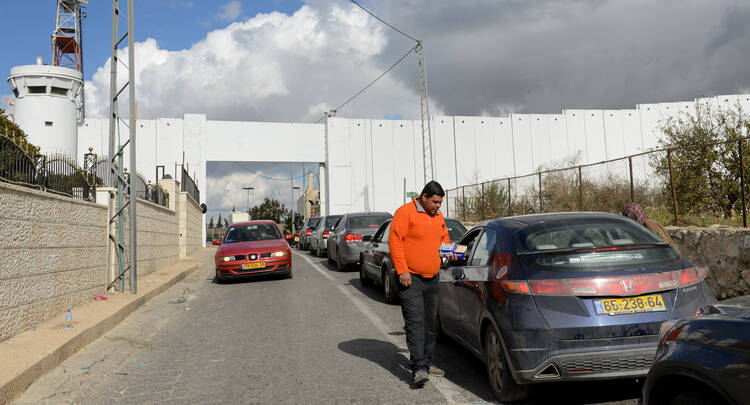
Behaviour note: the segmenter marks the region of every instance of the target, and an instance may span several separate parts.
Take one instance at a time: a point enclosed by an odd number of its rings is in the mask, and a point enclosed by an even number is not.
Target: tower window
[[[31,94],[45,94],[46,92],[46,86],[28,86],[28,93]]]
[[[56,87],[51,87],[51,94],[65,96],[69,95],[68,94],[68,90],[64,88]]]
[[[53,122],[51,121],[45,121],[45,125],[46,127],[50,127],[53,126]]]

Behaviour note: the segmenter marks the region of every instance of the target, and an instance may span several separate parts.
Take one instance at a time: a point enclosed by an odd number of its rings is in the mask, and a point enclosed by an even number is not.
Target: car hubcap
[[[492,331],[488,335],[487,343],[488,365],[488,372],[491,383],[495,386],[497,391],[502,391],[503,386],[502,379],[504,372],[504,367],[502,355],[502,350],[496,332]]]

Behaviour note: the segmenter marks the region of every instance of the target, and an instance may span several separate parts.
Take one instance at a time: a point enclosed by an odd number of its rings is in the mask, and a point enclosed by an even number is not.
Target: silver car
[[[310,250],[311,254],[321,257],[325,257],[327,250],[327,241],[330,233],[341,215],[330,215],[326,216],[323,216],[311,233],[310,240]]]
[[[385,212],[364,212],[362,213],[352,213],[343,215],[338,221],[333,230],[329,235],[327,243],[328,250],[327,255],[329,265],[336,263],[337,270],[341,271],[345,270],[348,265],[358,263],[360,258],[360,253],[381,225],[388,220],[392,218],[392,214]]]

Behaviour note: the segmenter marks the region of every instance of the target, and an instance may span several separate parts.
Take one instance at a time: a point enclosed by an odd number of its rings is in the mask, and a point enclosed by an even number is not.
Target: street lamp
[[[243,189],[247,190],[247,211],[250,216],[250,209],[249,205],[250,195],[250,190],[254,190],[254,187],[243,187]],[[251,217],[250,219],[252,219]]]
[[[294,190],[300,190],[300,186],[292,186],[292,197],[291,212],[292,232],[293,233],[295,233],[296,229],[295,220],[295,208],[296,202],[294,198]]]

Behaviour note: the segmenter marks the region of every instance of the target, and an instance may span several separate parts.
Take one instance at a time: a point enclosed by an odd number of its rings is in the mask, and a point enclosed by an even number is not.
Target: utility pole
[[[252,187],[247,186],[249,187],[243,187],[244,190],[247,190],[247,211],[249,216],[250,214],[250,205],[249,207],[250,201],[250,191],[255,189]],[[251,217],[250,219],[252,219]]]

